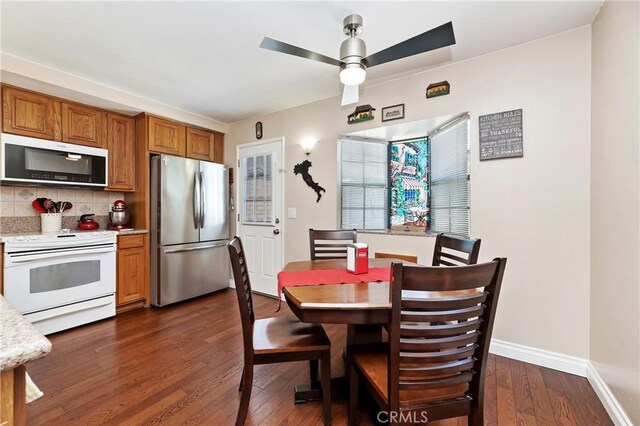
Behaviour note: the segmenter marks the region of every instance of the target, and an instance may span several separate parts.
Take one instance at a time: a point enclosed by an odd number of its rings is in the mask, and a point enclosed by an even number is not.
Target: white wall
[[[606,1],[593,25],[592,62],[592,82],[591,241],[591,309],[590,354],[591,362],[633,424],[640,424],[640,229],[639,222],[640,200],[640,149],[640,106],[639,97],[640,59],[639,2]]]
[[[337,199],[336,142],[339,135],[382,125],[379,118],[381,107],[405,103],[407,121],[471,111],[471,235],[483,239],[480,260],[488,260],[497,256],[507,256],[508,262],[494,334],[497,339],[584,358],[588,356],[589,321],[589,237],[590,107],[591,29],[587,26],[562,34],[371,87],[362,89],[360,104],[370,104],[377,108],[375,120],[353,125],[346,125],[347,116],[355,107],[341,108],[338,97],[231,124],[225,142],[225,163],[235,164],[235,145],[255,140],[254,122],[263,122],[264,139],[285,136],[285,205],[297,208],[297,219],[286,219],[285,262],[308,258],[307,228],[333,228],[337,226]],[[478,162],[478,115],[518,108],[523,108],[524,158]],[[434,239],[425,237],[363,235],[362,240],[371,243],[372,250],[418,254],[420,262],[429,263]],[[319,141],[309,158],[314,163],[309,173],[328,191],[319,203],[315,203],[315,195],[291,169],[306,157],[297,143],[305,136],[315,136]],[[448,79],[451,85],[451,95],[427,100],[424,92],[428,84]]]

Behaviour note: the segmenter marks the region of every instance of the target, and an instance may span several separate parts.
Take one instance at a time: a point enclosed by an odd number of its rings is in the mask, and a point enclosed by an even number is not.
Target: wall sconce
[[[317,141],[315,139],[311,138],[305,138],[300,142],[300,146],[302,147],[304,153],[308,156],[312,151]]]

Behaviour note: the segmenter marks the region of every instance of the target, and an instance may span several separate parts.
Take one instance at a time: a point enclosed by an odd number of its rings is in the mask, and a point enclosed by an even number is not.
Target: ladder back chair
[[[330,387],[331,389],[330,341],[321,325],[303,323],[291,316],[260,319],[255,319],[254,307],[248,270],[241,240],[236,236],[227,245],[230,256],[241,320],[244,346],[244,366],[239,389],[242,393],[235,426],[244,425],[247,416],[253,381],[253,365],[309,360],[310,364],[311,381],[317,380],[318,359],[320,363],[324,424],[331,425]]]
[[[444,268],[436,267],[404,266],[396,261],[392,265],[392,282],[390,288],[392,305],[389,323],[389,345],[355,349],[350,355],[350,379],[349,424],[355,425],[359,378],[364,380],[381,410],[390,412],[389,423],[399,424],[464,416],[468,416],[468,425],[483,425],[484,384],[488,352],[497,304],[506,262],[506,258],[497,258],[490,262],[477,265]]]
[[[310,255],[311,260],[347,258],[347,245],[353,243],[357,243],[357,232],[355,229],[351,230],[319,230],[309,229]]]
[[[472,239],[459,236],[440,233],[436,238],[432,266],[451,266],[472,265],[477,263],[481,243],[481,239]]]

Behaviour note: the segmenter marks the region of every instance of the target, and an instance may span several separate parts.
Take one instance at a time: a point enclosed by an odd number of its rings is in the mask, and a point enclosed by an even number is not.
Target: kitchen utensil
[[[55,202],[52,201],[54,200],[49,199],[45,199],[45,200],[43,203],[44,208],[50,213],[56,213],[55,208]]]
[[[47,211],[42,205],[39,200],[40,199],[34,199],[32,203],[32,207],[37,211],[40,213],[47,213]]]
[[[78,222],[77,229],[82,230],[95,230],[99,228],[99,224],[92,219],[90,218],[95,215],[93,214],[83,214]]]

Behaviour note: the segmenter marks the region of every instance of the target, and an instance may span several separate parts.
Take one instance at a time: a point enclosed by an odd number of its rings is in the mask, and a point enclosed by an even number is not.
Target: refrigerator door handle
[[[168,250],[164,250],[164,254],[168,254],[179,253],[196,251],[210,249],[214,248],[225,247],[227,243],[225,242],[226,243],[221,243],[203,246],[201,247],[197,247],[181,249]]]
[[[205,223],[206,207],[206,196],[204,180],[204,173],[199,171],[200,185],[200,228],[204,228]]]
[[[193,196],[193,212],[194,226],[197,230],[199,228],[200,220],[201,195],[199,172],[194,173]]]

